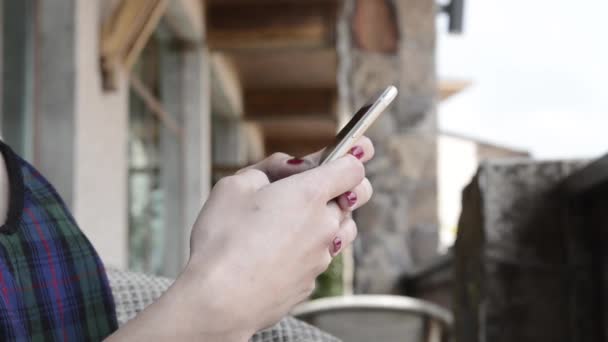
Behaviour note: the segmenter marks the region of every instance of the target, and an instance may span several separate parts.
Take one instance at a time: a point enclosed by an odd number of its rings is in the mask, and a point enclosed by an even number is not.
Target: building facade
[[[109,0],[28,0],[19,2],[2,0],[2,110],[0,125],[4,139],[47,175],[71,207],[77,220],[107,264],[171,276],[178,273],[187,258],[189,229],[214,180],[277,150],[300,156],[326,146],[349,114],[377,91],[392,83],[401,91],[396,103],[369,132],[377,146],[377,157],[367,169],[377,192],[370,204],[356,214],[361,236],[345,261],[347,287],[358,293],[395,293],[399,278],[436,254],[438,240],[435,103],[439,97],[452,92],[453,85],[436,81],[434,58],[436,2],[429,0],[317,0],[299,2],[291,0]]]
[[[133,108],[133,102],[150,102],[132,89],[131,71],[120,52],[110,88],[106,86],[106,75],[100,62],[105,39],[110,40],[131,35],[131,42],[145,45],[150,36],[160,37],[164,65],[157,74],[166,73],[154,90],[183,129],[178,137],[163,122],[147,132],[154,135],[164,167],[159,177],[172,180],[160,185],[166,203],[176,203],[174,208],[164,207],[164,217],[172,232],[163,237],[162,247],[170,252],[162,256],[163,264],[157,270],[166,275],[176,275],[187,254],[187,220],[190,225],[210,185],[210,139],[209,74],[205,48],[202,43],[203,27],[202,3],[195,1],[158,2],[163,14],[149,31],[120,27],[120,15],[128,16],[132,6],[148,19],[154,15],[155,6],[135,1],[126,6],[117,1],[64,0],[60,1],[41,1],[30,0],[20,2],[2,1],[3,60],[2,129],[4,139],[48,176],[73,211],[75,217],[106,263],[118,267],[127,267],[129,262],[129,226],[132,219],[130,201],[130,165],[135,157],[132,152],[133,139],[137,137],[137,110]],[[162,21],[164,26],[171,27],[163,32],[157,26]],[[126,18],[134,23],[137,19],[149,25],[143,18]],[[146,63],[140,60],[144,55],[137,53],[135,62]],[[185,43],[175,47],[176,40]],[[178,155],[179,161],[170,160]]]

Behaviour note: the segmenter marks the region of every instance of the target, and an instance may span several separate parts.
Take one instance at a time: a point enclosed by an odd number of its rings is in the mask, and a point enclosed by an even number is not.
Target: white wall
[[[438,205],[440,225],[440,248],[444,249],[452,245],[456,235],[456,229],[461,209],[461,193],[465,186],[470,182],[476,171],[479,162],[477,155],[477,146],[475,142],[445,135],[439,135],[438,140]]]
[[[100,30],[103,18],[112,12],[111,7],[117,4],[117,0],[76,0],[76,36],[75,59],[76,67],[75,139],[73,209],[75,218],[100,255],[105,264],[125,269],[128,264],[128,164],[129,85],[125,74],[119,76],[118,89],[110,92],[103,90],[99,59]],[[189,124],[185,138],[187,142],[186,155],[190,162],[186,181],[188,194],[184,194],[186,202],[186,229],[180,238],[188,245],[190,226],[209,190],[210,178],[210,127],[208,57],[205,49],[196,49],[192,51],[183,53],[184,65],[182,80],[186,91],[179,94],[183,113]],[[175,11],[171,13],[187,13],[183,17],[203,23],[202,15],[193,1],[182,1],[188,10]],[[179,28],[180,20],[169,18],[173,29],[189,33],[194,36],[204,34],[197,31],[197,24]],[[183,248],[183,257],[187,257],[187,248]]]
[[[100,21],[102,0],[78,0],[76,12],[77,17],[76,40],[77,86],[75,124],[75,159],[74,214],[82,229],[95,247],[106,265],[121,267],[127,267],[128,226],[127,217],[127,172],[128,94],[128,85],[123,76],[116,91],[108,92],[102,90],[99,60]]]

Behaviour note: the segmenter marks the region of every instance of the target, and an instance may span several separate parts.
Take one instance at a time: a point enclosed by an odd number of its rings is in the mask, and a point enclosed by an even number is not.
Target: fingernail
[[[292,158],[287,161],[287,164],[294,165],[299,165],[303,163],[304,161],[303,159],[297,158]]]
[[[349,153],[359,159],[361,159],[364,155],[364,151],[362,147],[358,146],[354,146],[349,152]]]
[[[351,207],[355,205],[357,201],[357,197],[356,193],[349,191],[344,194],[344,196],[348,203],[349,207]]]
[[[334,254],[338,253],[340,250],[342,246],[342,242],[340,238],[338,237],[336,237],[333,241],[333,250]]]

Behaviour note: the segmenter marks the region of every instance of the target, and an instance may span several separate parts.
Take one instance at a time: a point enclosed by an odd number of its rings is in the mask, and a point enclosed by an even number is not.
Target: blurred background
[[[516,282],[518,270],[503,274],[492,258],[546,266],[548,254],[563,279],[580,279],[576,284],[556,292],[557,298],[573,298],[589,289],[602,298],[603,278],[589,274],[563,277],[573,259],[602,270],[600,247],[588,245],[595,239],[573,233],[570,225],[554,237],[549,229],[593,214],[576,212],[565,218],[554,218],[563,203],[546,209],[544,197],[572,177],[573,191],[599,189],[605,169],[580,175],[585,165],[605,152],[608,145],[608,97],[605,92],[608,69],[604,19],[608,6],[606,1],[385,0],[0,0],[0,71],[0,131],[4,140],[53,182],[107,265],[170,277],[177,276],[187,259],[190,228],[212,185],[222,177],[279,150],[299,157],[325,147],[354,111],[389,84],[399,87],[399,98],[368,132],[375,143],[377,156],[367,169],[376,194],[369,204],[354,214],[359,227],[359,238],[320,279],[315,297],[355,294],[388,294],[420,298],[462,314],[461,340],[474,340],[484,333],[498,338],[500,330],[482,329],[492,299],[506,306],[497,312],[497,327],[504,327],[508,317],[545,313],[525,298],[506,290]],[[594,337],[603,336],[603,307],[589,306],[597,322],[580,322],[585,310],[573,313],[564,303],[565,336],[579,336],[572,331],[594,331]],[[536,324],[523,335],[543,339],[541,324]],[[582,241],[580,245],[566,248],[571,241]],[[469,198],[461,195],[469,183]],[[501,335],[523,341],[520,335]],[[562,246],[555,254],[549,245]],[[562,322],[556,317],[547,326]],[[497,295],[492,286],[505,290]]]

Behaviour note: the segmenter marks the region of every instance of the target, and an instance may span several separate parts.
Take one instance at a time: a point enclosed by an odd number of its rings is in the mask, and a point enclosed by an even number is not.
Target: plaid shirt
[[[21,159],[0,141],[0,149],[7,164],[10,186],[10,196],[8,217],[5,225],[0,227],[0,341],[100,341],[117,328],[114,305],[103,264],[90,243],[80,230],[53,187],[31,166]]]

